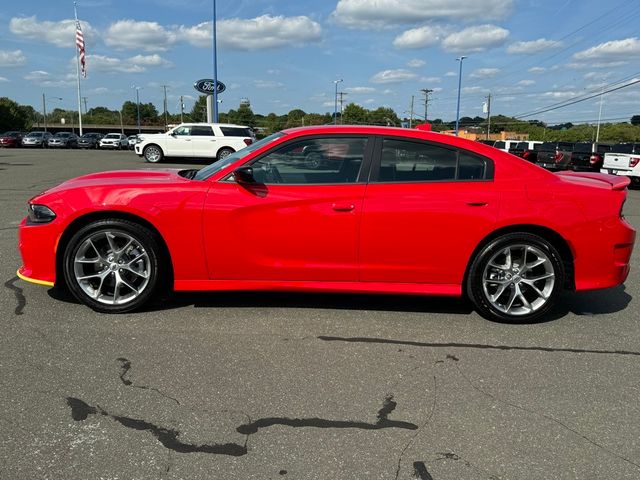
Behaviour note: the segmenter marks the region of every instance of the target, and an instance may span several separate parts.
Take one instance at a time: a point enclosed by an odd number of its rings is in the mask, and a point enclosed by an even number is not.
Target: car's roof
[[[245,125],[241,125],[225,123],[217,123],[195,122],[186,122],[181,124],[177,125],[177,127],[184,126],[216,126],[223,127],[221,126],[227,127],[250,128],[249,126]]]

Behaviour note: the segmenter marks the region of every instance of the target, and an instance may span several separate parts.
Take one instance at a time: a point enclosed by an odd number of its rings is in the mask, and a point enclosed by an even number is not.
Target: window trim
[[[467,149],[436,142],[408,137],[387,136],[377,136],[376,141],[376,146],[373,157],[373,163],[371,167],[368,182],[372,184],[411,184],[422,183],[426,184],[439,183],[491,182],[494,182],[494,163],[492,159]],[[435,180],[395,181],[378,181],[380,171],[383,145],[384,140],[404,141],[405,142],[431,146],[441,148],[455,152],[456,156],[455,178],[451,179]],[[484,161],[485,166],[483,178],[475,179],[458,179],[459,165],[459,157],[461,152]]]
[[[258,185],[266,185],[270,187],[275,187],[282,186],[286,187],[291,186],[302,186],[306,187],[323,186],[340,186],[359,185],[368,183],[372,162],[372,158],[374,150],[375,136],[367,134],[340,134],[332,135],[320,134],[318,135],[311,135],[292,138],[278,145],[276,149],[271,149],[237,167],[248,167],[261,160],[267,156],[291,145],[291,144],[303,141],[319,139],[342,138],[360,138],[365,140],[363,158],[358,175],[355,182],[341,183],[332,182],[328,183],[277,183],[255,184]],[[233,170],[220,181],[227,182],[235,182],[233,175]]]

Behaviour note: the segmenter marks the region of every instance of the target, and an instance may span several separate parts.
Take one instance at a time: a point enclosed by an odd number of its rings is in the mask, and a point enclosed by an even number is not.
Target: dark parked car
[[[46,148],[48,141],[52,136],[51,132],[36,131],[28,134],[24,136],[21,143],[23,147],[35,147]]]
[[[4,133],[0,135],[0,147],[20,147],[23,136],[23,133],[18,131],[10,131]]]
[[[83,135],[78,139],[78,148],[86,149],[91,148],[97,149],[99,142],[105,135],[98,133],[87,133]]]
[[[574,144],[573,142],[545,142],[540,145],[538,152],[536,163],[546,169],[555,171],[556,170],[567,170]]]
[[[611,151],[611,145],[603,144],[596,144],[589,142],[577,142],[574,146],[568,166],[568,169],[575,171],[592,171],[599,172],[602,167],[605,153]]]
[[[48,141],[48,147],[53,148],[78,148],[78,137],[75,133],[67,132],[58,132],[52,137]]]
[[[542,143],[538,141],[523,141],[513,145],[509,149],[509,153],[524,159],[530,162],[535,163],[537,159],[538,152]]]

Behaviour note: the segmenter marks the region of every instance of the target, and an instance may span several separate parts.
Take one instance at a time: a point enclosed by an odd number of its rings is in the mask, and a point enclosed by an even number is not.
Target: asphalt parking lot
[[[57,291],[18,281],[17,225],[25,213],[28,198],[68,178],[90,172],[113,169],[150,167],[130,151],[63,151],[0,149],[0,272],[3,285],[0,295],[2,333],[0,337],[0,478],[7,479],[515,479],[640,478],[640,247],[633,253],[631,274],[624,286],[600,292],[565,295],[550,321],[531,325],[506,325],[485,321],[462,300],[387,296],[276,294],[263,293],[179,294],[140,313],[112,316],[95,313]],[[629,191],[630,222],[640,230],[640,190]]]

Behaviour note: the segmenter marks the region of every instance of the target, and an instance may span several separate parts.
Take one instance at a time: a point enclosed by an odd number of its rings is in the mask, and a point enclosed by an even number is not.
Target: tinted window
[[[609,145],[598,145],[597,148],[597,152],[599,153],[603,153],[610,152],[611,150],[611,146]]]
[[[504,149],[505,147],[505,142],[503,141],[496,141],[493,146],[496,148],[500,149]]]
[[[587,153],[592,152],[592,148],[593,148],[591,143],[576,143],[573,149],[574,152],[578,152]]]
[[[291,143],[273,152],[267,154],[252,164],[255,179],[258,183],[271,184],[333,184],[352,183],[356,181],[363,160],[365,147],[367,139],[358,137],[336,137],[334,138],[322,138],[308,139]]]
[[[238,127],[234,127],[220,126],[220,130],[221,130],[223,135],[226,136],[249,137],[253,137],[251,130],[248,128]]]
[[[191,129],[191,135],[194,136],[214,136],[212,128],[209,126],[198,125],[200,126],[192,126]]]
[[[483,179],[485,171],[485,160],[468,152],[442,147],[428,143],[391,139],[384,139],[383,144],[378,181],[383,182],[408,182],[441,181]]]
[[[555,152],[557,144],[554,142],[545,142],[540,145],[539,150],[544,151],[553,151]]]
[[[520,150],[524,150],[528,149],[528,143],[526,142],[520,142],[516,144],[515,147],[511,147]]]
[[[625,153],[629,154],[633,153],[633,144],[629,143],[620,143],[622,144],[617,144],[613,146],[611,151],[615,153]]]
[[[569,142],[559,142],[558,145],[558,149],[561,150],[567,150],[571,151],[573,148],[574,144]]]
[[[540,150],[542,144],[538,143],[534,143],[536,144],[533,144],[533,150],[536,151]]]

